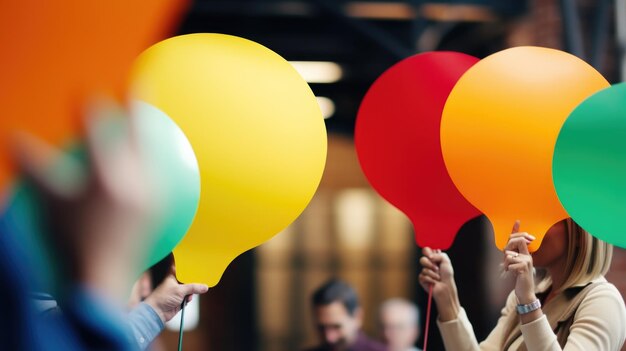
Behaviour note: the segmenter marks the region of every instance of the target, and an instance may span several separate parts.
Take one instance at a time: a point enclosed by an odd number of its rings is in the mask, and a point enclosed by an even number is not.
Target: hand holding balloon
[[[475,57],[455,52],[430,52],[412,56],[396,64],[383,73],[370,88],[360,106],[355,131],[355,145],[361,167],[371,185],[380,195],[407,215],[413,224],[415,233],[415,241],[419,246],[446,249],[450,247],[462,224],[480,213],[459,192],[448,175],[442,156],[440,140],[440,127],[442,111],[450,92],[460,77],[479,60]],[[448,296],[447,284],[435,286],[437,297]],[[425,328],[424,350],[427,345],[428,321]],[[431,297],[426,311],[429,315]],[[456,316],[455,310],[449,314]],[[439,251],[434,257],[442,255]]]
[[[437,305],[441,321],[449,321],[457,318],[461,306],[459,301],[458,294],[454,278],[454,272],[452,264],[448,255],[440,250],[433,250],[426,246],[422,251],[423,255],[420,259],[420,263],[423,268],[418,278],[420,284],[427,293],[432,285],[433,296]]]
[[[170,321],[182,308],[181,302],[186,299],[186,303],[190,302],[195,294],[203,294],[208,291],[208,287],[203,284],[181,284],[177,281],[175,267],[173,264],[170,271],[160,285],[146,297],[145,302],[150,305],[161,319],[163,323]]]
[[[525,232],[519,232],[520,225],[520,221],[516,221],[514,225],[508,242],[504,250],[503,266],[505,271],[513,271],[516,277],[515,291],[518,301],[522,304],[527,304],[536,300],[535,291],[535,287],[533,275],[533,259],[529,252],[528,247],[535,239],[535,237]]]

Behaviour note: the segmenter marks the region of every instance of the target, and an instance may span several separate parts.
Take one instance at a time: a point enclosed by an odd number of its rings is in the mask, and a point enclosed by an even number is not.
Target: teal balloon
[[[626,83],[621,83],[599,91],[582,102],[570,115],[562,127],[555,146],[553,161],[553,179],[557,194],[565,209],[573,219],[595,237],[619,247],[626,248],[626,235],[623,224],[623,218],[626,214]]]
[[[146,102],[134,101],[131,106],[131,117],[134,121],[138,145],[157,191],[161,205],[160,215],[155,224],[154,231],[148,240],[147,253],[147,259],[143,268],[148,268],[168,255],[186,234],[194,219],[198,206],[200,195],[200,176],[197,161],[192,146],[180,128],[164,112]]]
[[[193,222],[199,201],[200,193],[200,175],[195,155],[191,145],[182,131],[167,115],[152,105],[137,101],[131,104],[131,116],[133,120],[137,146],[153,183],[152,200],[160,204],[158,218],[151,223],[151,230],[140,246],[145,250],[137,254],[145,258],[134,273],[139,274],[168,255],[182,239]],[[51,236],[45,234],[45,214],[41,212],[40,199],[30,184],[19,180],[12,189],[8,199],[0,214],[0,224],[18,238],[23,252],[28,255],[34,267],[34,271],[41,273],[39,279],[46,290],[54,289],[56,282],[63,278],[59,275],[60,269],[57,259],[49,249],[50,243],[46,242]],[[52,165],[51,172],[64,179],[75,180],[86,172],[86,155],[84,146],[73,142],[64,149],[82,166],[82,170],[67,169],[65,164],[59,163]],[[109,137],[113,138],[122,130],[113,123],[108,130]]]

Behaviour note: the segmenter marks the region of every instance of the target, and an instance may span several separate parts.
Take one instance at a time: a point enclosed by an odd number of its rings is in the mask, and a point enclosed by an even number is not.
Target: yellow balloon
[[[201,282],[215,287],[229,263],[241,253],[263,243],[291,223],[307,206],[319,184],[325,164],[327,147],[325,124],[315,97],[309,86],[287,61],[264,46],[242,38],[227,35],[202,33],[173,37],[148,48],[137,60],[132,75],[132,96],[160,108],[179,125],[194,148],[200,169],[201,191],[198,212],[189,232],[174,251],[178,278],[185,282]]]

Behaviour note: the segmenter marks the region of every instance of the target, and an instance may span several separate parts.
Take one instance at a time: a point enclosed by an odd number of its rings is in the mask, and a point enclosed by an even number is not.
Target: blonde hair
[[[586,284],[598,277],[605,275],[609,269],[611,264],[614,246],[592,236],[570,218],[565,220],[568,247],[567,248],[565,268],[566,278],[562,286],[558,287],[557,292],[561,292],[571,287]],[[508,322],[507,331],[503,338],[502,347],[506,347],[508,339],[515,327],[520,323],[518,317],[511,317]],[[551,276],[544,271],[545,276],[537,283],[537,290],[541,291],[544,290],[552,284]]]
[[[562,291],[573,286],[585,284],[600,276],[605,275],[609,269],[611,264],[614,246],[592,236],[570,218],[565,220],[568,242],[567,255],[565,267],[566,278],[562,286],[558,287],[558,291]],[[551,278],[548,276],[537,285],[551,284]]]

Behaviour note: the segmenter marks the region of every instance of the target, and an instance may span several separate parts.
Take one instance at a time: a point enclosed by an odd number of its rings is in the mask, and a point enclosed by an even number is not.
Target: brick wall
[[[615,284],[622,294],[622,296],[626,299],[626,249],[615,248],[614,256],[611,268],[606,278],[614,284]]]

